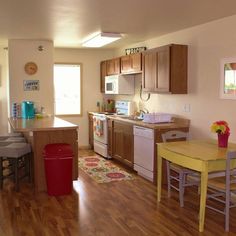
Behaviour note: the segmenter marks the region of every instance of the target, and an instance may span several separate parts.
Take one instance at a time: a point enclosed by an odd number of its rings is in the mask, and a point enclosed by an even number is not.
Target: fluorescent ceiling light
[[[82,44],[82,46],[87,47],[101,47],[117,40],[121,38],[121,34],[117,33],[99,33],[99,34],[88,40]]]

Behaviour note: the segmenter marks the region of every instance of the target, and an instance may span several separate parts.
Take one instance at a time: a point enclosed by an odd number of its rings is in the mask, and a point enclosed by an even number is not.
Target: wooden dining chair
[[[221,206],[220,206],[216,208],[214,204],[214,206],[209,204],[209,200],[206,205],[206,207],[213,210],[217,212],[225,215],[225,231],[229,232],[229,216],[230,218],[229,212],[231,208],[236,207],[236,202],[235,204],[232,200],[232,193],[236,193],[236,167],[232,168],[231,167],[231,162],[234,158],[236,163],[236,151],[229,151],[227,154],[226,167],[225,176],[218,177],[209,179],[208,182],[208,190],[207,199],[211,199],[211,200],[219,202]]]
[[[170,162],[166,160],[167,179],[168,189],[168,197],[170,197],[171,193],[171,187],[179,192],[179,196],[180,206],[183,207],[184,205],[184,188],[188,186],[199,185],[199,173],[194,171],[187,168],[182,167],[176,164]],[[188,140],[189,138],[189,133],[187,132],[180,131],[176,130],[172,130],[162,134],[162,141],[164,142],[177,141],[181,141]],[[172,182],[177,182],[178,184],[177,185]]]

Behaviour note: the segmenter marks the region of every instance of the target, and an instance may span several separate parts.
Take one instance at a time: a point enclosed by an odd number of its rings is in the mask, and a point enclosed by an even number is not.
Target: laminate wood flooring
[[[170,236],[207,235],[211,236],[232,235],[236,235],[236,209],[231,209],[230,232],[228,235],[224,231],[224,216],[207,209],[206,212],[205,229],[204,233],[198,233],[198,221],[199,199],[196,189],[187,189],[185,196],[185,204],[184,208],[179,208],[178,193],[173,191],[172,198],[167,198],[167,192],[163,188],[162,201],[158,204],[156,198],[156,187],[148,181],[138,176],[134,180],[128,181],[120,181],[103,184],[96,183],[93,179],[83,172],[79,170],[79,180],[74,184],[75,190],[70,196],[50,197],[45,193],[35,194],[31,185],[26,182],[21,183],[20,188],[20,192],[15,192],[14,187],[11,181],[5,181],[3,190],[0,191],[0,236],[78,236],[148,236],[165,235]],[[93,155],[94,153],[90,151],[80,151],[80,156]]]

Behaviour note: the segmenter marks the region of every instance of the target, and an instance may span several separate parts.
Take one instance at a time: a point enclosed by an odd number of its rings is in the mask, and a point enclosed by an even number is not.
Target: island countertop
[[[57,130],[74,129],[78,127],[77,125],[71,123],[57,117],[53,117],[46,117],[38,119],[37,118],[31,119],[23,119],[19,118],[15,119],[13,118],[9,118],[10,125],[11,125],[14,130],[15,131],[19,132],[34,131],[44,131]]]

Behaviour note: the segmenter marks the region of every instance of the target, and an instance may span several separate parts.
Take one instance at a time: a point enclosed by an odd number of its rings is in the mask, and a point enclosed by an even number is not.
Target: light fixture
[[[117,40],[121,38],[122,37],[121,34],[117,33],[99,33],[99,34],[86,41],[82,44],[82,46],[87,47],[101,47]]]

